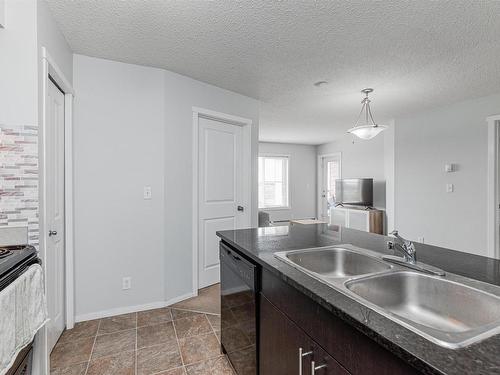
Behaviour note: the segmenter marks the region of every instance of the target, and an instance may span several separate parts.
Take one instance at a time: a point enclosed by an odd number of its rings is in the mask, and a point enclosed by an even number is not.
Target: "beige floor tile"
[[[155,374],[159,372],[176,368],[182,366],[182,362],[178,346],[176,341],[172,341],[165,344],[139,349],[137,352],[137,375]]]
[[[186,366],[186,370],[188,375],[235,375],[229,362],[225,356],[221,354],[221,356],[191,365]]]
[[[216,314],[220,313],[220,284],[215,284],[215,285],[199,290],[199,295],[190,299],[177,303],[170,307],[190,310],[209,313]]]
[[[137,348],[148,347],[170,342],[176,340],[175,332],[173,326],[173,322],[168,322],[150,326],[139,327],[137,330]]]
[[[87,362],[86,362],[75,365],[71,365],[66,367],[56,369],[52,369],[50,372],[51,375],[85,375],[87,367]]]
[[[137,313],[129,313],[131,314],[126,314],[105,318],[101,320],[98,332],[98,335],[112,333],[136,328],[137,324]]]
[[[56,345],[50,356],[50,365],[51,369],[63,368],[72,365],[89,361],[95,338],[93,337],[86,338],[65,342],[61,342]]]
[[[220,331],[221,329],[221,319],[220,315],[206,315],[214,331]]]
[[[174,321],[175,328],[179,339],[182,338],[204,334],[212,332],[212,329],[210,325],[208,320],[204,314],[198,314],[196,315],[190,316],[180,319]]]
[[[112,355],[96,359],[91,361],[88,368],[87,375],[135,375],[135,350],[131,351],[125,352]]]
[[[174,320],[183,318],[195,315],[202,314],[202,313],[197,312],[189,310],[173,309],[172,310],[172,315]]]
[[[137,326],[140,327],[149,325],[153,325],[172,321],[171,309],[167,307],[162,308],[144,311],[138,312],[137,319]]]
[[[59,340],[59,342],[69,342],[67,341],[82,339],[80,338],[92,337],[96,335],[98,330],[99,320],[90,320],[92,321],[87,321],[76,323],[73,329],[67,330],[64,331]]]
[[[183,360],[185,365],[217,357],[221,354],[219,342],[214,333],[209,333],[211,334],[202,335],[179,339],[179,344]]]
[[[180,367],[173,369],[158,373],[158,374],[155,375],[185,375],[186,373],[185,368],[183,367]]]
[[[123,352],[135,350],[136,340],[136,328],[131,330],[123,331],[115,333],[97,336],[96,342],[94,347],[92,356],[92,360],[102,357],[111,355]]]

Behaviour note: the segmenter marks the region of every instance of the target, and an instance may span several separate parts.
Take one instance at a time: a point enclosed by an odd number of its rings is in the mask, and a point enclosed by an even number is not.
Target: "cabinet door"
[[[260,313],[260,324],[259,375],[287,375],[310,374],[310,355],[306,355],[301,359],[299,356],[299,348],[302,348],[304,354],[313,350],[312,344],[302,332],[278,310],[261,294]],[[299,367],[302,362],[302,372],[299,371]]]
[[[343,227],[347,227],[347,210],[340,207],[336,207],[338,208],[333,208],[330,210],[331,214],[331,224],[336,225],[342,226]]]
[[[259,375],[348,375],[347,371],[322,349],[298,327],[291,321],[280,311],[275,307],[261,294],[260,313],[260,324]],[[312,360],[318,369],[313,371],[312,366]]]
[[[354,229],[364,231],[369,231],[369,211],[361,210],[355,210],[353,209],[348,211],[348,227]]]

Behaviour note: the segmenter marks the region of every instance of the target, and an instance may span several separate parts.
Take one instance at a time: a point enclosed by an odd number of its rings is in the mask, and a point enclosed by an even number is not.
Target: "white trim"
[[[242,144],[243,150],[243,158],[242,162],[243,172],[243,205],[248,211],[248,219],[247,226],[251,226],[252,216],[252,181],[252,127],[253,121],[245,118],[215,111],[197,107],[192,107],[193,115],[193,124],[192,155],[193,169],[192,200],[193,204],[192,209],[192,295],[197,297],[199,288],[198,271],[198,171],[198,154],[199,118],[206,118],[228,123],[234,125],[242,126],[243,140]]]
[[[77,315],[75,319],[76,322],[80,322],[85,321],[103,318],[124,314],[143,311],[160,308],[166,307],[185,300],[196,296],[191,292],[185,294],[171,299],[167,301],[159,301],[145,304],[115,308],[91,313]]]
[[[487,117],[488,135],[488,144],[487,148],[488,154],[487,179],[487,256],[493,258],[500,258],[499,217],[499,197],[497,192],[499,188],[499,156],[500,152],[499,148],[500,122],[500,115]]]
[[[39,124],[39,203],[40,214],[39,233],[41,259],[45,260],[43,264],[44,274],[46,270],[46,257],[47,229],[46,224],[47,220],[45,204],[47,198],[46,193],[47,182],[46,177],[46,167],[45,163],[47,151],[46,144],[47,111],[46,111],[49,75],[54,79],[65,95],[65,188],[65,301],[66,318],[65,323],[67,328],[73,328],[74,324],[74,261],[73,254],[74,250],[73,231],[73,173],[72,156],[73,102],[74,92],[73,88],[45,47],[42,47],[42,89],[41,120]],[[40,336],[37,340],[43,348],[45,362],[44,367],[49,368],[49,356],[46,329],[43,328]]]
[[[339,174],[342,179],[342,152],[333,152],[335,153],[318,154],[317,157],[317,202],[316,217],[321,220],[322,206],[322,194],[323,176],[322,159],[329,157],[338,157],[340,163]]]

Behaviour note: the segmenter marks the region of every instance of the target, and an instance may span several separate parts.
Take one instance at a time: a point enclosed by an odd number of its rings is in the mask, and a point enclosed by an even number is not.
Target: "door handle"
[[[48,234],[49,236],[49,237],[57,235],[57,231],[50,230]]]
[[[304,352],[302,347],[299,347],[299,375],[302,375],[302,363],[303,357],[305,357],[314,353],[312,351]]]
[[[327,368],[327,365],[325,364],[317,366],[316,365],[315,360],[311,361],[311,375],[315,375],[315,372],[318,370],[322,369]]]
[[[244,207],[239,205],[238,204],[237,209],[238,211],[243,212],[244,211]]]

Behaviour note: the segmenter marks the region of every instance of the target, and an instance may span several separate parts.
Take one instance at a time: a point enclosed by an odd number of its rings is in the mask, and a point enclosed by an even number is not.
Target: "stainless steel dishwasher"
[[[257,375],[258,352],[257,347],[257,301],[257,266],[221,242],[220,246],[221,274],[221,341],[222,349],[227,355],[238,375]]]

